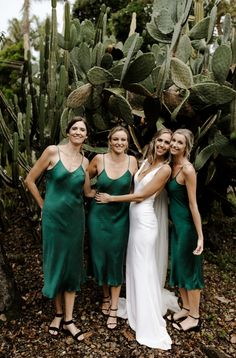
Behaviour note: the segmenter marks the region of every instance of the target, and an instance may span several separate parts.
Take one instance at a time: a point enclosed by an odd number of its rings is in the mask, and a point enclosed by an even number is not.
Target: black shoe
[[[199,321],[198,322],[196,326],[189,327],[189,328],[184,330],[179,322],[176,322],[171,325],[179,331],[184,332],[190,332],[192,331],[199,332],[201,327],[201,321],[199,317],[194,317],[190,315],[188,316],[194,319]]]
[[[181,308],[187,311],[185,316],[183,316],[177,319],[174,319],[174,316],[175,312],[172,312],[170,315],[166,316],[166,318],[169,322],[173,323],[175,322],[184,320],[188,315],[189,309],[188,309],[184,307]]]
[[[115,311],[115,313],[118,309],[117,308],[115,309],[110,308],[110,313],[108,317],[107,323],[107,327],[108,329],[113,330],[117,327],[117,315],[111,315],[111,311]],[[110,323],[108,322],[109,318],[114,318],[116,319],[115,322],[110,322]]]
[[[102,312],[103,315],[107,316],[109,315],[110,307],[110,296],[105,296],[107,297],[103,297],[102,307],[103,305],[104,304],[109,303],[109,308],[105,309],[106,308],[101,308]]]
[[[59,325],[59,327],[51,326],[49,326],[48,331],[50,335],[54,338],[57,338],[59,334],[59,332],[61,325],[63,322],[63,321],[62,319]],[[55,317],[61,318],[63,317],[63,313],[59,313],[61,314],[56,314]],[[50,333],[50,332],[54,332],[55,333]]]
[[[86,332],[84,332],[80,330],[79,330],[74,336],[68,328],[64,328],[63,326],[63,331],[71,336],[72,336],[73,339],[79,343],[80,342],[84,340],[85,339],[84,334]],[[68,321],[64,321],[63,324],[63,325],[67,326],[71,324],[74,324],[74,321],[72,320]],[[83,338],[81,339],[77,339],[80,337],[83,336]]]

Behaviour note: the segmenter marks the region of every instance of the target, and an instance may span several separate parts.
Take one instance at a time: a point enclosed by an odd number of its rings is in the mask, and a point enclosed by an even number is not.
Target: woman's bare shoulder
[[[82,164],[85,170],[86,169],[88,168],[89,162],[88,158],[84,157],[83,156]]]
[[[170,164],[169,163],[165,163],[161,168],[162,172],[167,174],[170,175],[172,170]]]
[[[183,166],[182,170],[185,175],[188,175],[195,174],[195,169],[192,163],[189,162]]]
[[[52,156],[58,153],[58,147],[55,145],[49,145],[44,151],[43,153],[47,155]]]

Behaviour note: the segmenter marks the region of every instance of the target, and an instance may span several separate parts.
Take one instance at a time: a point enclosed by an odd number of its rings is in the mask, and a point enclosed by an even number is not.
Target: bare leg
[[[57,336],[61,321],[63,317],[62,297],[62,294],[60,293],[55,297],[55,301],[56,315],[52,321],[49,327],[49,333],[52,335]]]
[[[115,286],[111,287],[111,306],[109,316],[107,322],[107,324],[108,328],[112,329],[116,328],[117,324],[117,316],[118,300],[120,295],[121,287],[122,286],[113,287]]]
[[[103,296],[102,309],[102,313],[105,315],[109,315],[110,303],[110,293],[109,286],[107,284],[103,284]]]
[[[64,292],[65,306],[65,320],[64,329],[70,330],[69,331],[73,337],[78,333],[81,331],[75,326],[75,325],[72,321],[73,313],[75,298],[75,292],[70,292],[66,291]],[[79,341],[84,339],[84,338],[83,334],[82,334],[77,337],[78,342]],[[72,323],[67,324],[65,323],[67,322],[71,322]]]
[[[60,293],[56,295],[55,301],[56,313],[58,314],[63,313],[62,300],[62,293]]]
[[[201,290],[195,289],[197,290],[191,290],[187,291],[189,306],[190,312],[189,310],[189,315],[185,320],[181,322],[181,327],[184,329],[182,330],[187,330],[193,327],[198,326],[199,320],[199,312],[200,300],[200,296]]]
[[[189,290],[188,293],[188,297],[190,310],[189,314],[194,317],[199,317],[200,298],[201,290],[197,289],[195,290]]]
[[[183,318],[188,316],[189,312],[189,304],[188,293],[186,289],[184,288],[180,288],[179,290],[183,305],[181,310],[180,311],[168,316],[167,317],[168,320],[173,321],[177,321]]]

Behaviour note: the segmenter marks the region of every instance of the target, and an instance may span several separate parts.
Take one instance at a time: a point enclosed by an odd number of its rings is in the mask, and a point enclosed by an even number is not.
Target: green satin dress
[[[170,215],[173,225],[171,231],[170,241],[171,257],[170,285],[173,287],[184,288],[188,290],[199,289],[204,287],[202,264],[202,255],[194,255],[193,252],[197,245],[197,233],[193,221],[191,212],[189,208],[189,201],[186,186],[182,185],[177,182],[177,175],[168,182],[167,189],[168,191],[170,204],[169,205]]]
[[[112,286],[117,286],[122,285],[124,273],[124,259],[128,240],[129,228],[129,203],[116,203],[100,204],[93,200],[92,199],[88,217],[88,226],[91,256],[92,274],[99,285],[106,284]],[[130,192],[132,176],[129,170],[129,163],[127,171],[122,176],[117,179],[112,179],[108,177],[105,168],[105,161],[104,164],[104,168],[97,179],[97,191],[107,193],[111,195],[120,195],[127,194]]]
[[[81,282],[84,278],[83,254],[85,222],[83,196],[83,189],[85,178],[85,173],[82,164],[73,172],[69,172],[62,163],[58,148],[59,160],[54,167],[46,172],[46,194],[43,207],[42,216],[43,259],[43,267],[44,279],[43,294],[49,298],[55,298],[58,292],[71,291],[79,291]]]

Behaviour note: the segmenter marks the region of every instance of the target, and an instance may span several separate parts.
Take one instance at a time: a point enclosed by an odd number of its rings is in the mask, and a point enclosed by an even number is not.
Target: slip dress
[[[173,224],[172,226],[170,240],[171,261],[170,282],[170,286],[173,287],[184,288],[188,290],[200,289],[204,287],[202,263],[202,255],[194,255],[193,252],[196,248],[198,239],[197,234],[190,209],[188,195],[186,185],[178,183],[177,178],[183,168],[182,166],[175,176],[168,182],[167,187],[169,198],[169,206],[170,216]]]
[[[92,274],[99,285],[106,284],[112,286],[118,286],[123,283],[124,275],[124,259],[127,245],[129,229],[129,203],[111,203],[105,204],[97,203],[95,199],[92,199],[88,217],[88,227],[92,269]],[[127,170],[118,179],[111,179],[107,174],[105,164],[105,158],[103,155],[103,169],[97,178],[97,191],[107,193],[111,195],[119,195],[128,194],[131,188],[132,176],[129,169],[130,163],[130,157],[127,155]]]
[[[43,295],[49,298],[54,298],[59,292],[70,291],[79,291],[81,283],[84,279],[84,267],[83,262],[84,242],[85,220],[83,196],[83,189],[85,178],[85,173],[83,167],[83,156],[80,166],[72,172],[68,171],[61,160],[60,154],[60,150],[57,146],[59,159],[53,168],[46,170],[46,193],[42,213],[42,228],[43,250],[43,270],[44,278]]]

